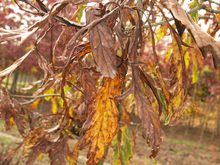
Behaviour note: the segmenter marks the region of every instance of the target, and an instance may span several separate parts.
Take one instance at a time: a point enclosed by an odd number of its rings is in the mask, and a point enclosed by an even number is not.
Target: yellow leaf
[[[43,93],[45,94],[54,94],[54,88],[50,88]],[[51,96],[48,96],[43,98],[47,101],[49,101],[51,98]]]
[[[37,67],[35,67],[35,66],[31,68],[31,73],[37,73],[38,72]]]
[[[168,111],[166,121],[167,125],[172,117],[172,115],[179,111],[182,107],[182,103],[185,97],[185,89],[186,91],[185,82],[186,84],[185,79],[185,58],[181,52],[180,53],[177,45],[177,43],[174,48],[174,52],[171,57],[171,59],[172,69],[174,74],[172,78],[175,84],[173,84],[174,87],[170,98],[172,99],[168,100]]]
[[[192,57],[193,61],[192,59],[193,62],[192,75],[192,84],[197,83],[198,82],[199,74],[197,62],[195,55],[196,54],[192,54],[193,59]]]
[[[37,128],[29,132],[29,133],[25,138],[23,142],[23,152],[24,156],[26,156],[30,153],[32,149],[38,142],[40,138],[44,135],[44,131],[43,129],[39,127],[40,128]]]
[[[15,118],[11,117],[10,116],[9,121],[10,126],[13,126],[15,123],[14,119]]]
[[[57,106],[57,102],[55,97],[53,97],[51,98],[52,108],[52,112],[53,114],[57,114],[58,107]]]
[[[216,20],[218,23],[219,25],[220,23],[220,14],[216,14],[215,16]],[[217,36],[216,35],[216,37],[217,37]]]
[[[75,109],[72,107],[70,107],[69,110],[69,116],[72,117],[73,117]]]
[[[189,52],[186,52],[184,56],[184,59],[186,68],[188,68],[189,64],[190,57],[189,56]]]
[[[88,154],[88,159],[87,164],[89,165],[93,165],[98,163],[104,156],[106,149],[110,143],[117,132],[118,130],[118,111],[116,103],[114,99],[114,97],[120,94],[121,90],[121,80],[118,75],[113,79],[109,78],[105,78],[103,87],[99,90],[98,94],[95,99],[93,107],[92,112],[91,111],[92,116],[86,123],[86,131],[82,139],[81,140],[81,145],[85,145],[85,144],[89,143],[90,146]]]
[[[166,34],[167,33],[168,25],[167,26],[166,24],[161,26],[157,29],[156,33],[157,37],[156,36],[157,41],[160,41]]]
[[[183,64],[179,63],[177,65],[177,78],[180,79],[182,78],[182,71],[183,67],[182,69],[182,65]]]
[[[31,108],[32,110],[36,109],[36,108],[39,104],[41,99],[38,99],[31,104]]]
[[[176,96],[175,95],[171,101],[172,108],[177,109],[178,109],[178,108],[180,105],[182,101],[183,91],[182,89]]]
[[[44,155],[42,154],[44,153],[40,153],[37,159],[40,161],[41,160],[42,160]]]
[[[168,61],[170,57],[170,56],[172,53],[173,52],[172,45],[168,48],[168,49],[165,55],[165,61]]]

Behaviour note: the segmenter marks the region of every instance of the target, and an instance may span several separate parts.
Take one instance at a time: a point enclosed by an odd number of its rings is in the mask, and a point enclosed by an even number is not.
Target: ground
[[[188,131],[187,135],[183,127],[178,127],[178,126],[172,131],[168,130],[160,151],[156,159],[153,163],[146,160],[146,152],[144,152],[144,144],[143,140],[139,140],[138,144],[136,148],[137,155],[135,155],[131,162],[132,165],[138,164],[149,165],[153,164],[164,165],[220,165],[220,145],[219,136],[218,139],[211,139],[212,137],[207,136],[202,139],[201,139],[199,134],[195,133],[193,135],[193,132],[197,132],[194,130]],[[170,128],[168,129],[172,129],[174,128]]]
[[[202,138],[200,132],[200,131],[196,129],[189,129],[182,126],[177,126],[171,127],[164,128],[164,141],[161,147],[159,154],[155,160],[151,160],[146,157],[150,154],[150,149],[143,140],[139,134],[136,139],[135,151],[132,159],[131,160],[130,165],[220,165],[220,137],[215,135],[214,137],[211,133],[206,132]],[[0,153],[5,151],[9,147],[15,147],[15,143],[20,141],[20,137],[19,137],[15,128],[9,131],[5,131],[3,126],[3,122],[0,122]],[[41,156],[40,161],[39,159],[34,165],[47,165],[49,164],[47,156]],[[79,159],[79,165],[85,165],[86,157],[83,151]],[[105,164],[107,165],[111,164],[111,156],[112,154],[110,149],[109,151],[109,155]]]

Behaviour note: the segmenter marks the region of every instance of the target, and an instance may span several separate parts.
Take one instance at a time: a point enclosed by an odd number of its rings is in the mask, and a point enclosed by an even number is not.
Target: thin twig
[[[27,96],[29,95],[20,95],[12,94],[9,96],[16,98],[23,98],[27,99],[40,98],[53,96],[57,96],[60,97],[60,94],[46,94],[34,96],[32,95]]]
[[[34,9],[38,11],[38,13],[34,13],[21,7],[20,5],[17,3],[17,1],[15,1],[18,7],[22,10],[35,15],[39,15],[42,16],[42,17],[45,16],[46,14],[48,14],[48,11],[50,13],[50,11],[53,11],[46,8],[46,6],[44,6],[42,7],[42,6],[40,6],[42,4],[44,5],[41,1],[37,1],[37,3],[41,2],[41,4],[38,5],[41,7],[41,9],[37,8],[36,6],[33,5],[30,2],[28,2],[25,0],[25,1],[22,1],[27,4],[34,8]],[[85,25],[81,25],[77,23],[69,20],[65,18],[60,16],[57,16],[57,15],[52,18],[55,20],[67,26],[72,26],[77,28],[81,28],[84,27]],[[43,7],[45,7],[45,9],[44,10],[42,10]],[[54,5],[53,5],[54,6]]]
[[[220,11],[218,10],[211,9],[204,5],[199,5],[194,8],[188,11],[187,13],[190,14],[199,10],[203,9],[209,12],[214,13],[220,13]],[[164,20],[156,23],[151,23],[152,28],[154,26],[156,26],[163,25],[167,23],[167,21],[168,20],[169,21],[169,22],[174,20],[174,18],[166,18],[168,19],[167,20]],[[144,28],[149,28],[149,24],[147,25],[145,25]],[[204,18],[202,15],[201,18]]]
[[[13,95],[13,94],[9,96],[16,98],[19,98],[32,99],[24,102],[19,102],[19,104],[24,105],[30,104],[37,100],[37,99],[47,97],[52,97],[56,96],[57,97],[61,97],[61,95],[59,94],[48,94],[33,96],[19,95]],[[65,96],[66,99],[70,99],[71,101],[71,98]]]

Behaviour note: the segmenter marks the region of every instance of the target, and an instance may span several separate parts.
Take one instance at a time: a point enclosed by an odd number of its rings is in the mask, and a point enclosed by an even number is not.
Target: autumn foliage
[[[81,0],[43,1],[13,0],[12,4],[19,6],[19,9],[38,18],[25,28],[10,29],[0,28],[0,45],[30,44],[26,52],[11,65],[0,72],[0,82],[2,81],[33,55],[37,60],[38,66],[44,73],[39,87],[33,94],[32,99],[25,105],[12,98],[5,87],[0,87],[0,118],[4,120],[8,129],[15,123],[24,140],[16,149],[10,150],[2,162],[6,164],[14,161],[14,157],[21,151],[27,164],[32,164],[41,153],[48,153],[52,164],[76,164],[80,150],[88,147],[87,164],[92,165],[98,164],[106,157],[109,147],[113,146],[114,154],[114,164],[127,164],[132,154],[132,135],[129,129],[133,116],[138,116],[142,129],[142,135],[148,145],[152,148],[149,158],[154,158],[158,154],[163,137],[161,126],[162,121],[165,125],[175,124],[187,108],[188,104],[184,104],[187,99],[187,90],[189,84],[198,83],[197,69],[204,67],[203,59],[209,62],[209,67],[213,67],[218,70],[220,63],[220,42],[215,40],[217,31],[215,25],[219,30],[220,18],[219,12],[220,6],[217,5],[216,9],[211,9],[211,4],[201,3],[194,0],[190,11],[186,12],[177,0],[157,1],[152,0],[134,1],[110,1],[106,3],[99,1],[95,3]],[[203,31],[197,23],[198,11],[202,9],[206,10],[205,17],[206,23],[212,17],[213,23],[210,27],[209,34]],[[51,102],[51,110],[48,114],[37,112],[39,103],[44,99]],[[71,138],[76,141],[75,146],[69,146],[68,142]],[[165,46],[160,42],[167,42]],[[48,44],[46,49],[42,46]]]

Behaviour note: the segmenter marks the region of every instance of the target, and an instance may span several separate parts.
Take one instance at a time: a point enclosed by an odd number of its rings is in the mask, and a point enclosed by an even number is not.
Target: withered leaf
[[[83,127],[83,132],[84,134],[80,140],[80,147],[83,147],[88,144],[90,146],[88,154],[88,159],[87,164],[89,165],[93,165],[98,163],[105,156],[106,150],[108,146],[117,132],[118,128],[118,111],[116,103],[114,99],[113,98],[118,95],[120,94],[121,88],[121,81],[118,75],[113,79],[109,78],[105,78],[104,84],[103,86],[99,91],[95,99],[94,105],[92,105],[92,111],[89,117],[85,123]]]
[[[23,152],[25,156],[29,156],[28,157],[26,164],[30,164],[28,165],[34,164],[34,162],[38,157],[40,153],[49,153],[50,163],[52,165],[65,165],[66,163],[66,158],[68,154],[68,147],[67,142],[68,138],[64,136],[61,139],[61,137],[54,141],[51,141],[51,137],[49,136],[53,136],[50,132],[48,135],[44,129],[40,128],[34,128],[36,129],[32,130],[24,140],[23,145]]]
[[[170,70],[170,80],[171,78],[170,85],[171,87],[170,92],[171,96],[167,103],[168,107],[165,124],[169,124],[171,117],[172,116],[181,111],[183,106],[183,102],[186,98],[187,82],[186,69],[183,54],[179,52],[178,44],[176,43],[177,44],[173,46],[173,53],[171,54],[170,61],[171,65]]]
[[[49,156],[51,161],[51,165],[65,165],[66,163],[66,159],[68,151],[68,149],[67,138],[63,138],[61,139],[57,142],[56,143],[52,143],[51,147],[49,151]]]
[[[143,86],[137,67],[133,67],[132,69],[134,80],[135,80],[134,93],[135,100],[138,112],[138,115],[141,120],[142,127],[143,131],[143,136],[146,140],[148,144],[152,147],[152,149],[150,157],[152,158],[156,157],[156,156],[159,151],[160,144],[162,143],[162,135],[159,117],[159,115],[152,107],[148,99],[145,95],[144,93]]]
[[[115,48],[115,40],[113,36],[113,32],[111,28],[108,26],[107,21],[102,21],[92,29],[89,32],[89,38],[94,58],[98,68],[102,74],[104,76],[113,78],[117,73],[117,60]],[[92,21],[101,17],[101,12],[102,12],[101,8],[100,10],[96,8],[91,8],[87,10],[86,15],[86,19],[87,23],[91,23]]]
[[[28,158],[26,164],[33,164],[35,160],[36,160],[38,156],[42,151],[48,145],[43,139],[44,134],[44,130],[41,128],[36,128],[32,130],[31,130],[25,138],[23,142],[23,152],[24,156],[28,156]]]
[[[1,117],[4,121],[5,119],[6,128],[10,128],[10,120],[13,119],[18,129],[18,130],[22,136],[25,136],[27,131],[29,130],[29,124],[28,115],[29,115],[17,102],[10,97],[8,91],[4,88],[0,87],[0,119]]]
[[[166,0],[168,1],[164,1],[164,5],[170,10],[175,18],[176,19],[181,22],[181,26],[177,26],[177,28],[181,28],[182,30],[182,24],[183,25],[185,26],[192,35],[194,39],[201,51],[204,57],[209,53],[211,53],[213,58],[214,65],[215,67],[219,67],[220,65],[220,42],[215,41],[208,33],[204,32],[200,26],[193,21],[193,20],[179,4],[177,1],[178,0]]]
[[[96,80],[94,79],[95,75],[93,74],[88,70],[84,69],[82,72],[80,81],[81,81],[82,87],[84,90],[84,99],[86,104],[90,103],[94,98],[96,95],[96,88],[95,86]]]
[[[157,154],[159,150],[160,145],[162,142],[162,137],[161,139],[162,134],[161,129],[159,118],[159,115],[154,111],[150,105],[146,103],[146,98],[143,97],[143,95],[141,95],[136,92],[135,93],[135,99],[137,106],[139,116],[141,120],[143,132],[143,136],[146,140],[149,145],[151,145],[152,149],[150,157],[156,157]]]

